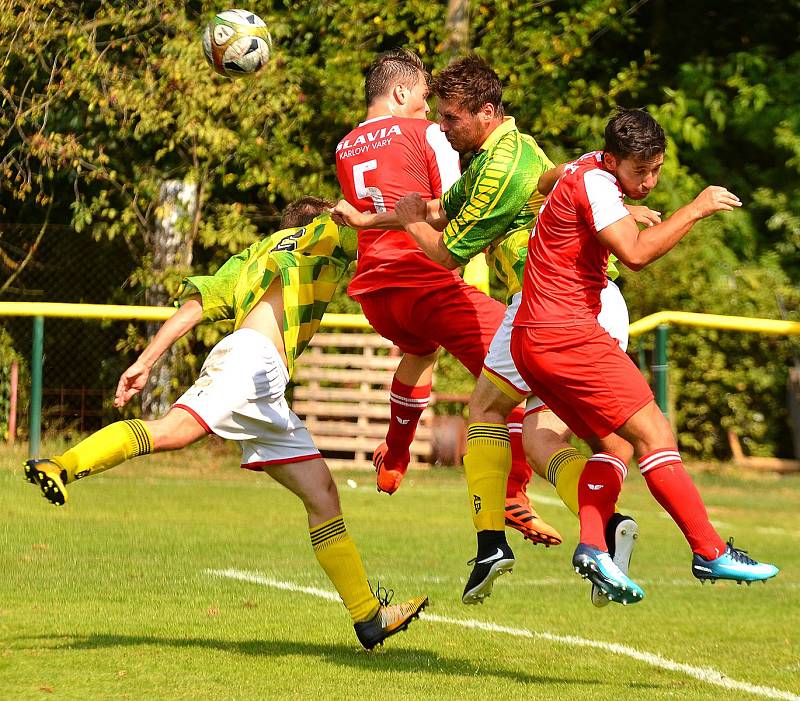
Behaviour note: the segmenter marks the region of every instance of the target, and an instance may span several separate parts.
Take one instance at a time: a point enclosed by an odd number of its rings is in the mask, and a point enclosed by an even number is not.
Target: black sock
[[[484,530],[477,533],[478,547],[478,553],[480,555],[489,551],[494,551],[496,548],[507,545],[505,534],[505,531]]]

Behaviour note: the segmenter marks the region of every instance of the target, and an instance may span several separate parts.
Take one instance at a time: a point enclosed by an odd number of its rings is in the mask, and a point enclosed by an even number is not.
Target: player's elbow
[[[638,272],[643,269],[646,265],[646,263],[640,261],[636,261],[628,260],[623,262],[626,266],[628,268],[634,272]]]
[[[621,255],[617,254],[617,258],[629,269],[635,272],[642,270],[650,261],[643,256],[635,254]]]

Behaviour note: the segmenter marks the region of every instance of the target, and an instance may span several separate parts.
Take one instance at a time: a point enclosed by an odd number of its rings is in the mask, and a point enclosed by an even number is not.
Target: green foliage
[[[0,223],[0,268],[17,276],[4,298],[28,298],[42,288],[49,299],[86,299],[86,284],[60,271],[69,238],[77,261],[113,261],[125,270],[115,282],[105,279],[92,302],[142,303],[144,290],[157,283],[174,290],[187,265],[155,271],[152,242],[160,185],[170,178],[199,184],[199,218],[180,224],[190,242],[194,270],[213,271],[229,256],[274,228],[282,206],[302,194],[337,195],[332,153],[339,138],[363,116],[362,73],[377,52],[401,44],[417,50],[435,72],[449,61],[447,2],[348,0],[293,2],[257,0],[248,6],[266,21],[274,38],[274,54],[267,68],[252,79],[232,81],[216,76],[203,61],[200,36],[204,22],[224,6],[218,3],[142,0],[126,3],[29,0],[0,5],[0,216],[24,229],[17,238]],[[796,106],[800,80],[800,53],[795,45],[800,3],[766,0],[757,7],[742,0],[708,0],[701,14],[690,0],[642,3],[636,0],[562,0],[557,3],[468,2],[469,43],[495,67],[504,82],[507,111],[539,139],[553,160],[563,160],[600,146],[607,115],[616,106],[650,106],[670,137],[662,182],[647,204],[669,215],[710,183],[725,185],[741,196],[746,207],[699,226],[667,259],[636,275],[624,274],[632,318],[667,309],[775,318],[779,292],[790,318],[797,318],[800,304],[795,286],[800,268],[800,119]],[[785,369],[795,349],[786,339],[676,328],[671,333],[671,388],[681,446],[699,457],[726,457],[725,430],[736,429],[752,453],[788,455],[790,442],[785,422]],[[467,392],[472,380],[452,359],[443,359],[436,389],[449,394]],[[196,365],[205,345],[219,337],[219,330],[203,329],[185,351]],[[141,329],[134,327],[119,348],[133,350],[141,346]],[[341,293],[331,311],[356,311],[356,304]],[[41,251],[28,232],[45,232]]]

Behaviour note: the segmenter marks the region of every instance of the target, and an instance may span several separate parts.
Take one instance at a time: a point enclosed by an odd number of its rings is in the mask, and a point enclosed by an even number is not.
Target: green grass
[[[376,653],[361,651],[342,606],[314,596],[210,575],[206,570],[232,568],[304,586],[331,589],[311,553],[303,509],[297,500],[265,476],[239,472],[235,450],[210,444],[182,453],[145,458],[72,486],[69,503],[61,510],[48,504],[21,477],[22,451],[0,450],[0,699],[393,699],[677,699],[762,698],[766,696],[716,686],[606,649],[591,649],[561,640],[471,629],[438,620],[420,620]],[[689,574],[690,553],[681,535],[648,494],[639,475],[630,475],[621,506],[637,517],[642,531],[631,574],[646,588],[646,601],[631,607],[611,605],[599,611],[589,604],[589,586],[570,570],[569,560],[577,535],[576,520],[553,500],[554,490],[538,479],[531,490],[543,516],[562,531],[566,542],[558,548],[533,547],[509,534],[518,559],[514,573],[501,579],[484,607],[464,607],[459,601],[474,543],[462,478],[456,470],[434,470],[410,475],[394,497],[374,493],[371,473],[336,474],[348,527],[359,546],[371,578],[395,589],[397,600],[423,591],[430,594],[432,615],[461,620],[472,619],[539,633],[621,644],[680,663],[716,669],[735,680],[800,695],[800,561],[794,536],[800,528],[800,477],[746,479],[731,473],[695,477],[723,536],[731,534],[756,557],[782,566],[782,574],[765,586],[700,585]]]

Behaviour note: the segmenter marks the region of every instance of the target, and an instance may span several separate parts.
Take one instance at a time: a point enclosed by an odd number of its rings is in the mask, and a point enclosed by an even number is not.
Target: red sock
[[[522,424],[524,417],[524,411],[523,407],[517,407],[508,415],[506,422],[509,430],[512,461],[510,474],[507,483],[506,498],[514,498],[525,494],[527,485],[532,475],[532,470],[525,456],[522,439]]]
[[[621,459],[611,453],[599,453],[594,455],[587,461],[578,483],[578,493],[580,528],[580,542],[607,551],[608,549],[605,537],[605,526],[613,513],[620,493],[623,481],[627,473],[627,467]]]
[[[639,459],[639,467],[650,491],[658,502],[671,516],[683,533],[693,552],[707,559],[714,559],[725,552],[725,544],[709,521],[705,506],[700,495],[683,466],[680,455],[676,448],[667,448],[653,451]]]
[[[419,420],[430,399],[431,385],[411,386],[403,384],[394,378],[392,384],[390,398],[391,418],[386,440],[388,450],[383,464],[389,469],[399,469],[403,471],[407,468],[410,458],[409,448],[413,440]]]

